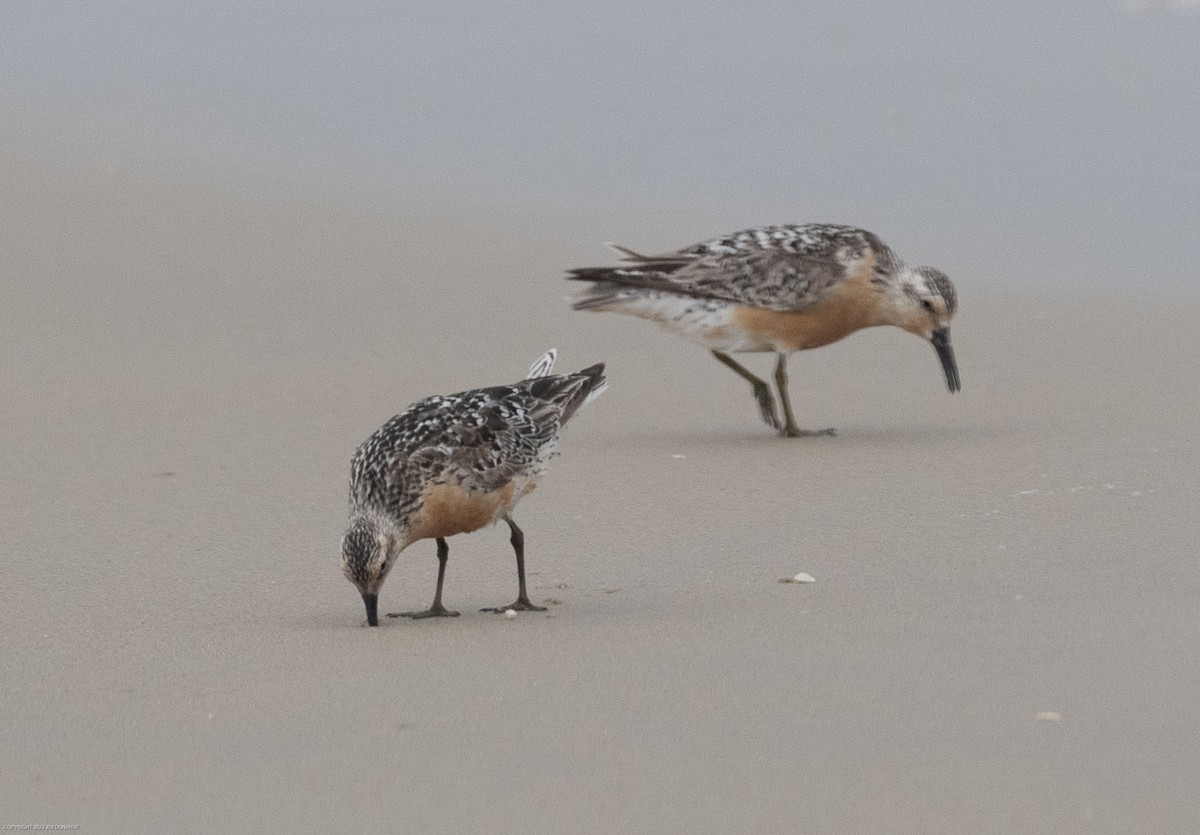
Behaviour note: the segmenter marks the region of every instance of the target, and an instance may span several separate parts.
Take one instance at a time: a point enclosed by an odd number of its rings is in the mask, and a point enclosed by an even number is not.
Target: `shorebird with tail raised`
[[[569,374],[551,375],[556,353],[553,348],[530,368],[527,378],[517,383],[422,399],[386,423],[359,446],[352,459],[350,481],[350,521],[340,547],[343,572],[361,593],[370,626],[377,626],[377,599],[381,587],[403,549],[420,539],[436,539],[439,564],[435,597],[429,610],[388,615],[418,618],[459,615],[442,606],[442,589],[449,551],[446,537],[471,532],[503,519],[509,527],[517,565],[519,592],[515,603],[482,611],[545,610],[528,600],[524,567],[524,534],[510,515],[520,498],[532,490],[555,451],[561,427],[582,407],[606,388],[603,363]]]
[[[573,304],[575,310],[619,312],[654,321],[710,350],[716,358],[750,383],[764,421],[787,437],[835,433],[833,429],[806,431],[797,427],[787,389],[786,359],[791,352],[825,346],[865,327],[893,324],[930,342],[938,354],[950,392],[961,389],[948,324],[958,308],[955,290],[947,275],[931,267],[908,267],[874,234],[854,227],[810,224],[761,227],[747,230],[660,255],[649,256],[612,244],[623,257],[622,266],[572,269],[568,278],[593,283]],[[780,420],[769,385],[729,356],[737,352],[776,352],[777,358],[774,377],[783,412]]]

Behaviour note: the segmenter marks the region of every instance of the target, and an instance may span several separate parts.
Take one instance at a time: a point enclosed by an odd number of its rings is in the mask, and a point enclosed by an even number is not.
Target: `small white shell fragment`
[[[797,574],[792,578],[792,582],[797,583],[807,584],[816,582],[816,579],[812,575],[802,572]]]
[[[1039,722],[1057,722],[1061,720],[1061,713],[1053,711],[1044,711],[1037,713],[1035,719]]]
[[[674,459],[681,460],[686,459],[686,455],[680,454],[673,454],[671,457]]]
[[[518,614],[515,610],[511,609],[507,609],[504,613],[504,617],[511,620],[517,618]]]

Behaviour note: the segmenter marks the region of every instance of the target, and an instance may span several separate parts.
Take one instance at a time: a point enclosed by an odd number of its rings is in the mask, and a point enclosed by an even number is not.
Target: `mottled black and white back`
[[[869,264],[871,280],[879,286],[889,281],[903,265],[895,253],[872,232],[854,227],[828,224],[763,226],[700,242],[671,253],[645,256],[620,245],[610,245],[624,256],[621,266],[571,269],[570,279],[595,282],[591,290],[575,301],[575,310],[613,308],[617,303],[650,299],[660,302],[663,295],[777,311],[800,311],[817,305],[861,266]]]
[[[455,481],[472,491],[491,492],[516,479],[536,479],[555,453],[560,429],[582,405],[599,395],[606,388],[602,363],[572,374],[550,375],[555,356],[551,350],[531,368],[531,376],[517,383],[428,397],[411,405],[407,410],[388,421],[358,448],[351,463],[350,513],[380,511],[400,521],[413,511],[422,489],[433,482]]]

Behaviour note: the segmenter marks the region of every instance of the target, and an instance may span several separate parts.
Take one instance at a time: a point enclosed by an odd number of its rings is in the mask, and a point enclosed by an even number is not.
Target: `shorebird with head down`
[[[543,610],[528,599],[524,567],[524,535],[510,515],[520,498],[532,490],[555,451],[561,427],[584,405],[599,395],[606,386],[602,363],[572,374],[551,375],[556,352],[552,349],[532,366],[526,379],[517,383],[422,399],[391,419],[359,446],[351,461],[349,525],[341,544],[342,571],[363,597],[369,626],[378,625],[377,602],[380,589],[402,550],[418,540],[435,538],[439,563],[435,597],[429,610],[388,615],[418,618],[459,615],[442,606],[442,591],[449,550],[446,537],[471,532],[503,519],[509,527],[517,565],[519,592],[515,603],[482,611]]]
[[[930,342],[938,355],[951,393],[960,390],[958,370],[950,339],[950,321],[957,309],[956,293],[948,276],[932,267],[908,267],[874,233],[848,226],[810,224],[761,227],[747,230],[660,255],[649,256],[612,244],[624,257],[622,266],[574,269],[567,278],[593,283],[573,304],[574,309],[623,313],[654,321],[710,350],[716,358],[750,383],[764,421],[787,437],[835,433],[833,429],[806,431],[797,427],[787,389],[786,359],[791,352],[825,346],[865,327],[895,325]],[[768,384],[729,356],[737,352],[776,352],[775,378],[783,413],[781,421]]]

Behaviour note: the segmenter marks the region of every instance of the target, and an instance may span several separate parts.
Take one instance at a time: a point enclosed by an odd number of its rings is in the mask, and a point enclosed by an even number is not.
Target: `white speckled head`
[[[958,306],[958,297],[954,292],[954,286],[945,273],[928,266],[903,266],[896,274],[893,303],[899,316],[895,324],[927,340],[934,331],[948,328]]]
[[[924,266],[913,268],[904,266],[897,273],[890,299],[893,307],[888,316],[889,323],[894,324],[930,342],[938,353],[951,393],[961,389],[957,366],[950,340],[949,324],[957,309],[957,298],[954,286],[947,275],[934,268]]]
[[[352,521],[341,542],[341,555],[343,572],[347,579],[355,585],[362,595],[367,611],[369,625],[377,626],[377,596],[383,583],[394,564],[398,549],[394,532],[381,530],[381,526],[374,520],[359,516]]]
[[[903,266],[896,274],[894,290],[891,296],[893,309],[892,323],[928,340],[935,331],[947,329],[957,307],[957,297],[952,283],[945,274],[931,267],[913,267]]]

